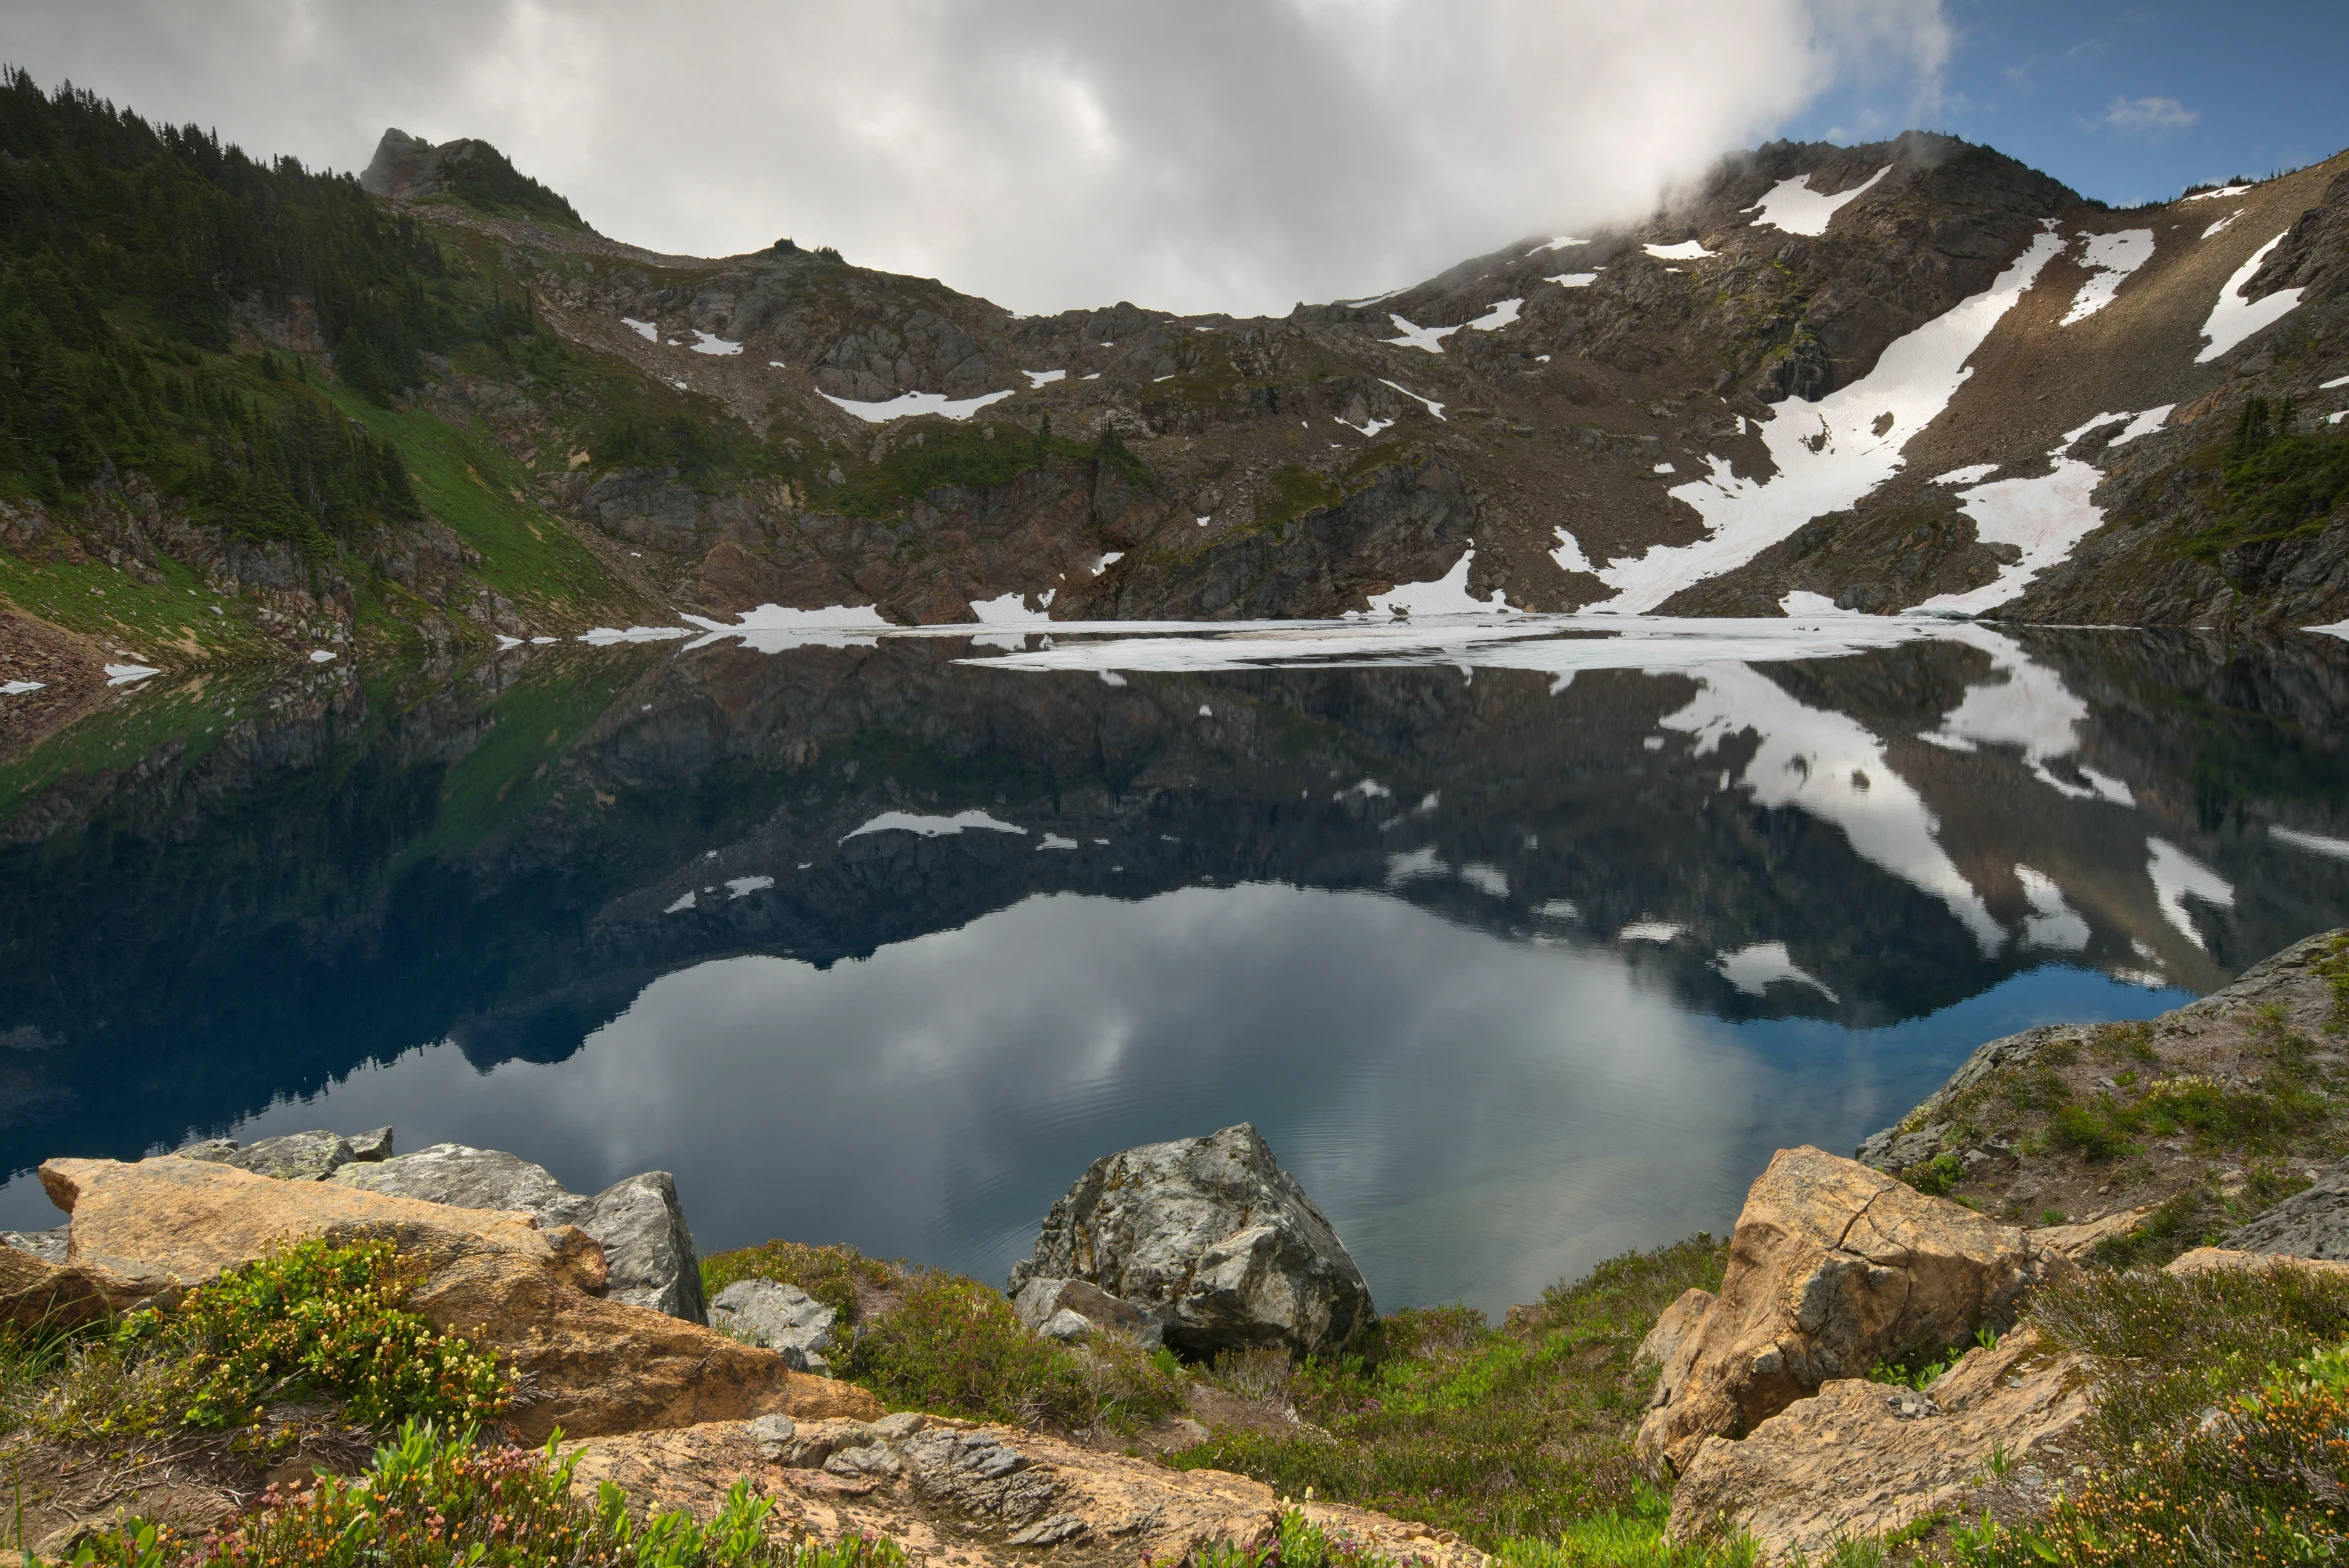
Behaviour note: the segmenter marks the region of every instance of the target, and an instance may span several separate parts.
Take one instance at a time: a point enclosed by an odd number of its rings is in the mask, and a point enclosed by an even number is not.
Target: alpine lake
[[[1341,1232],[1383,1308],[1461,1300],[1494,1314],[1611,1255],[1726,1226],[1772,1150],[1807,1142],[1841,1153],[1907,1111],[1982,1042],[2040,1023],[2146,1017],[2208,992],[2293,939],[2349,921],[2349,639],[2317,633],[2060,631],[1905,618],[1751,622],[1506,618],[1264,626],[859,629],[786,614],[724,633],[597,635],[434,664],[307,663],[297,671],[150,677],[0,767],[0,1228],[58,1224],[34,1169],[55,1154],[137,1158],[202,1136],[395,1126],[401,1151],[449,1141],[516,1151],[582,1192],[648,1168],[672,1170],[703,1252],[784,1236],[1003,1279],[1053,1200],[1099,1155],[1251,1120]]]

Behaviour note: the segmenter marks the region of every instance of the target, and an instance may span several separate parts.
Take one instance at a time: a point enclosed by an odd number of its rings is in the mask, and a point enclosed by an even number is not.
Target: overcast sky
[[[2097,195],[2064,161],[2084,151],[2126,155],[2104,173],[2164,195],[2241,149],[2198,66],[2216,41],[2265,53],[2276,70],[2321,69],[2331,50],[2274,51],[2272,31],[2234,26],[2235,7],[2023,0],[832,0],[404,0],[0,0],[0,48],[46,84],[65,76],[158,118],[199,121],[254,150],[355,170],[388,124],[437,140],[483,136],[568,197],[606,234],[696,255],[742,252],[787,235],[877,267],[932,276],[1026,312],[1128,299],[1164,308],[1250,312],[1386,290],[1519,237],[1644,209],[1664,182],[1781,131],[1862,140],[1917,122],[1983,138],[2036,137],[2026,156]],[[2346,94],[2255,91],[2245,77],[2244,112],[2338,118]]]

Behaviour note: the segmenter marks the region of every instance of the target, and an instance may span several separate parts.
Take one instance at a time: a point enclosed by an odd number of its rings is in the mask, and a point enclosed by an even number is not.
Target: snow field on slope
[[[2210,343],[2195,357],[2198,364],[2211,362],[2294,309],[2306,291],[2302,288],[2279,290],[2256,301],[2245,299],[2240,292],[2254,277],[2265,260],[2286,235],[2281,232],[2252,255],[2224,284],[2201,333]]]
[[[1372,612],[1400,613],[1417,616],[1488,613],[1512,609],[1498,593],[1489,602],[1476,599],[1466,586],[1476,553],[1472,540],[1454,566],[1441,578],[1426,582],[1399,584],[1389,592],[1369,598]]]
[[[841,842],[861,836],[893,831],[906,831],[925,837],[956,836],[968,830],[984,830],[1026,836],[1026,829],[994,818],[983,810],[969,809],[950,816],[921,815],[899,811],[884,812],[844,835]]]
[[[1646,254],[1657,260],[1690,260],[1714,257],[1717,253],[1707,250],[1699,240],[1691,240],[1670,245],[1646,244],[1643,248]]]
[[[1977,538],[1983,542],[2012,544],[2022,551],[2019,561],[2002,567],[1996,580],[1976,589],[1933,596],[1915,608],[1924,611],[1983,612],[2017,595],[2036,575],[2067,558],[2079,541],[2103,523],[2103,513],[2090,497],[2105,476],[2089,463],[2060,456],[2051,474],[1978,485],[1961,496],[1960,505],[1975,521]]]
[[[2090,272],[2071,308],[2058,324],[2066,327],[2094,315],[2112,301],[2121,285],[2153,256],[2156,237],[2151,229],[2137,229],[2085,237],[2085,249],[2081,265]]]
[[[1846,509],[1900,469],[1902,447],[1943,411],[1972,370],[1965,363],[2063,245],[2061,237],[2043,231],[1992,285],[1887,346],[1870,374],[1815,403],[1783,402],[1775,418],[1759,428],[1779,473],[1767,482],[1739,479],[1708,455],[1708,476],[1669,491],[1696,508],[1711,533],[1687,546],[1653,546],[1641,555],[1612,562],[1598,574],[1618,591],[1606,610],[1635,613],[1651,610],[1685,587],[1743,565],[1820,514]],[[1872,431],[1884,413],[1893,417],[1883,436]]]
[[[1764,996],[1770,984],[1784,982],[1800,984],[1814,989],[1832,1003],[1839,1003],[1839,998],[1833,990],[1794,963],[1784,941],[1769,941],[1718,953],[1711,966],[1741,992],[1758,998]]]
[[[1811,174],[1796,175],[1778,183],[1756,206],[1745,211],[1754,215],[1755,226],[1773,226],[1787,233],[1809,237],[1823,236],[1837,211],[1869,190],[1891,172],[1890,164],[1853,189],[1830,196],[1811,189]]]
[[[953,420],[966,420],[978,411],[1013,394],[1009,389],[965,399],[949,399],[944,394],[928,392],[908,392],[890,400],[878,402],[862,402],[835,397],[828,393],[820,394],[836,406],[867,422],[880,423],[921,414],[939,414]]]

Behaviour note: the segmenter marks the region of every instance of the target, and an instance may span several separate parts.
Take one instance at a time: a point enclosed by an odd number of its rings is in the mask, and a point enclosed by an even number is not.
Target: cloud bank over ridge
[[[875,267],[933,276],[1027,312],[1128,299],[1174,309],[1284,312],[1292,301],[1376,293],[1540,228],[1642,209],[1658,189],[1725,150],[1763,138],[1828,87],[1860,78],[1891,82],[1929,105],[1952,45],[1939,0],[863,0],[853,4],[690,0],[654,7],[614,0],[414,0],[397,8],[348,0],[8,0],[12,57],[47,85],[64,77],[160,118],[205,122],[253,151],[358,169],[387,123],[436,140],[480,135],[567,196],[602,231],[663,250],[738,253],[787,234]]]

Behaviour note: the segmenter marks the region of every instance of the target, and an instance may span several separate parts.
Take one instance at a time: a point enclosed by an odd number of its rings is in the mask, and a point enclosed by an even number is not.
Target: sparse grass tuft
[[[870,1258],[844,1243],[817,1246],[772,1239],[752,1247],[715,1254],[703,1259],[700,1266],[705,1298],[743,1279],[762,1278],[794,1285],[840,1314],[841,1323],[853,1324],[860,1316],[857,1287],[862,1282],[870,1291],[889,1292],[899,1289],[910,1275],[905,1268]]]

